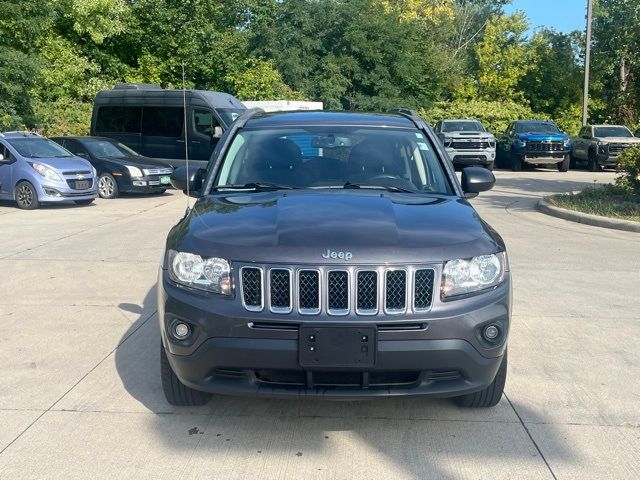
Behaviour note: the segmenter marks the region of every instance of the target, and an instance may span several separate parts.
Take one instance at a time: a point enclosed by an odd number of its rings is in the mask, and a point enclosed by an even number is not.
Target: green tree
[[[508,16],[503,15],[494,17],[487,26],[482,39],[478,43],[475,50],[478,64],[477,78],[480,94],[485,98],[491,100],[522,100],[524,97],[518,89],[519,82],[526,74],[534,59],[532,53],[528,46],[524,35],[528,27],[528,23],[522,11]]]

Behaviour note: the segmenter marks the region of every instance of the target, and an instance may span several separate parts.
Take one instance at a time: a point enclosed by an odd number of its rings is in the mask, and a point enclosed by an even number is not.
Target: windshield
[[[136,152],[121,143],[107,140],[97,140],[93,139],[91,140],[85,140],[82,142],[92,155],[98,157],[115,157],[119,158],[135,156],[140,156]]]
[[[459,131],[484,132],[486,131],[480,122],[474,121],[448,121],[442,123],[442,132],[454,132]]]
[[[605,127],[594,127],[594,137],[633,137],[632,132],[625,127],[621,126],[609,126]]]
[[[560,133],[558,128],[555,124],[548,122],[531,122],[529,123],[517,123],[515,129],[516,133],[527,133],[550,134],[556,134]]]
[[[60,158],[73,156],[73,154],[56,143],[48,139],[37,137],[26,137],[22,138],[15,138],[7,139],[7,142],[22,156],[28,158],[49,158],[53,157]]]
[[[247,110],[243,109],[229,108],[217,108],[216,111],[226,125],[229,126],[243,113]]]
[[[215,186],[219,189],[225,185],[272,184],[302,188],[383,188],[452,195],[451,187],[431,144],[418,130],[381,128],[308,126],[304,128],[292,128],[248,130],[240,131],[235,137],[220,168]]]

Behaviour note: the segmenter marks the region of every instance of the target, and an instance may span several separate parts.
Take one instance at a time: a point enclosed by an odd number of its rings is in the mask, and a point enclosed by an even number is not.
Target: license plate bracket
[[[75,182],[75,189],[80,190],[85,190],[89,188],[91,184],[90,181],[86,180],[79,180]]]
[[[377,350],[377,327],[343,326],[301,326],[299,330],[299,361],[301,366],[307,368],[370,368],[375,366]]]

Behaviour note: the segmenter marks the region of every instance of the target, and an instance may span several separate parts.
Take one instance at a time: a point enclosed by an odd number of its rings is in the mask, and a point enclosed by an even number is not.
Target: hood
[[[608,143],[623,144],[640,144],[640,138],[634,137],[594,137],[594,140]]]
[[[26,159],[31,163],[40,163],[51,167],[58,171],[64,172],[69,171],[76,171],[80,170],[85,171],[92,171],[92,166],[89,161],[79,157],[73,156],[75,157],[66,157],[32,158]]]
[[[122,165],[127,165],[134,166],[142,168],[173,168],[171,165],[163,161],[141,156],[119,157],[106,156],[104,157],[98,157],[101,159],[116,163]]]
[[[548,134],[526,133],[519,133],[515,135],[515,138],[522,140],[529,141],[564,141],[569,139],[568,135],[563,133],[553,134]]]
[[[306,190],[302,191],[247,193],[209,196],[199,200],[189,215],[171,230],[166,248],[197,253],[204,256],[219,256],[234,261],[254,261],[264,263],[321,264],[342,264],[344,260],[322,258],[327,250],[352,253],[350,264],[425,263],[492,253],[504,249],[503,241],[478,215],[466,200],[454,197],[429,197],[412,194],[345,190],[322,192]]]

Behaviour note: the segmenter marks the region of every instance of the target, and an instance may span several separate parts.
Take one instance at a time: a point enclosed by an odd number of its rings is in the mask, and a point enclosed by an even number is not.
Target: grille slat
[[[349,307],[349,276],[347,271],[331,271],[328,273],[327,288],[327,297],[328,313],[336,315],[344,315],[348,313]]]
[[[427,266],[419,267],[363,267],[350,266],[339,269],[332,267],[278,267],[246,265],[240,268],[241,300],[246,310],[256,312],[263,311],[266,305],[270,312],[278,314],[289,314],[295,309],[299,315],[317,315],[323,313],[330,315],[371,315],[413,313],[423,313],[430,310],[434,301],[435,280],[435,269]]]
[[[291,310],[291,273],[289,270],[281,269],[271,269],[270,272],[270,310],[276,313],[289,313]]]
[[[385,310],[388,312],[401,312],[406,310],[406,283],[407,285],[406,271],[402,270],[392,270],[386,272],[385,293]]]
[[[362,314],[373,314],[377,313],[378,307],[378,290],[377,271],[359,271],[357,274],[357,306],[356,304],[357,313]]]
[[[527,150],[531,152],[547,152],[564,151],[564,141],[527,141]]]
[[[254,311],[260,311],[264,308],[263,301],[263,291],[262,270],[258,268],[245,267],[241,269],[242,291],[243,301],[246,309]]]
[[[320,312],[320,272],[313,270],[303,270],[299,272],[298,283],[298,305],[300,313],[305,314],[315,314]]]
[[[430,310],[433,298],[434,276],[434,270],[430,269],[419,269],[421,270],[416,270],[414,278],[414,310],[421,311]]]

